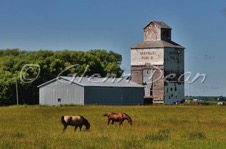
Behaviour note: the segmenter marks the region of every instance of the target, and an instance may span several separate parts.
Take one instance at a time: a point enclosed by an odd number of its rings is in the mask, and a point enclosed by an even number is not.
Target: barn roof
[[[131,47],[131,49],[141,49],[156,48],[180,48],[184,49],[184,47],[172,41],[157,40],[155,41],[143,41]]]
[[[53,79],[38,86],[38,88],[39,88],[54,82],[57,81],[65,83],[76,84],[82,86],[87,86],[110,87],[142,87],[143,89],[143,86],[141,85],[126,79],[127,78],[114,78],[116,79],[110,78],[106,78],[88,77],[72,77],[60,76],[60,77]]]

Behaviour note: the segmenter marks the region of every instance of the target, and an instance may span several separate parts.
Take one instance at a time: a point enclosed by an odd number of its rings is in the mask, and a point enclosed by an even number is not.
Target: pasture
[[[37,106],[18,106],[0,107],[0,148],[8,149],[13,148],[22,149],[26,148],[35,149],[59,149],[63,148],[72,149],[104,149],[108,148],[113,149],[159,149],[164,148],[171,149],[210,148],[226,148],[226,106],[180,106],[154,105],[152,106],[63,106],[59,107]],[[78,114],[82,115],[89,120],[91,127],[90,131],[86,131],[84,125],[81,132],[77,129],[74,133],[74,127],[69,126],[64,133],[63,130],[63,126],[60,121],[62,115],[78,115]],[[117,122],[113,125],[107,125],[107,118],[102,115],[109,112],[124,112],[130,115],[133,121],[133,126],[129,125],[127,121],[123,121],[123,126],[119,126]]]

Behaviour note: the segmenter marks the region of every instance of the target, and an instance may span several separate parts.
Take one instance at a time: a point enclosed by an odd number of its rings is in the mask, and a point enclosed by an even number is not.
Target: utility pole
[[[19,101],[18,92],[18,87],[17,78],[16,80],[16,95],[17,105],[19,105]]]

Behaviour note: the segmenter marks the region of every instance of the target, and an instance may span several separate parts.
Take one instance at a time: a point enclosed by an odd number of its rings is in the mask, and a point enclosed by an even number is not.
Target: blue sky
[[[18,48],[22,50],[37,50],[41,49],[58,50],[68,49],[73,50],[79,50],[102,49],[111,50],[120,54],[123,56],[122,67],[126,73],[130,73],[130,47],[143,40],[143,29],[150,21],[162,21],[169,25],[172,29],[172,40],[186,47],[185,58],[185,72],[191,72],[191,79],[198,73],[207,75],[206,79],[203,84],[200,79],[193,83],[186,82],[185,89],[185,95],[203,95],[226,96],[226,57],[226,0],[213,1],[203,0],[198,1],[196,0],[183,1],[179,0],[138,0],[124,0],[120,1],[100,0],[66,0],[68,1],[59,0],[0,0],[0,49],[13,48]]]

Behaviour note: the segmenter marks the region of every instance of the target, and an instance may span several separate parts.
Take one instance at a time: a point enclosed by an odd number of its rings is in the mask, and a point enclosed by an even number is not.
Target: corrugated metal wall
[[[125,87],[96,87],[88,86],[86,87],[85,88],[85,104],[90,104],[109,105],[134,105],[143,104],[144,89],[143,88]]]
[[[164,56],[165,61],[164,63],[164,67],[166,72],[175,73],[179,74],[179,75],[184,73],[184,51],[183,49],[173,48],[166,48]]]
[[[184,83],[180,83],[180,84],[175,82],[171,83],[170,82],[166,83],[165,88],[165,100],[168,99],[183,99],[184,97]]]
[[[58,80],[54,82],[39,88],[39,104],[44,105],[52,105],[69,104],[74,104],[83,105],[84,103],[84,89],[83,87],[69,82],[65,82]]]
[[[164,76],[166,80],[165,87],[164,85],[165,100],[168,99],[183,99],[184,97],[184,76],[183,78],[184,72],[184,49],[172,48],[166,48],[164,59],[165,59],[165,65],[164,63],[165,69]],[[174,76],[171,78],[167,76]]]
[[[143,105],[144,103],[144,88],[122,88],[123,94],[123,105]]]

